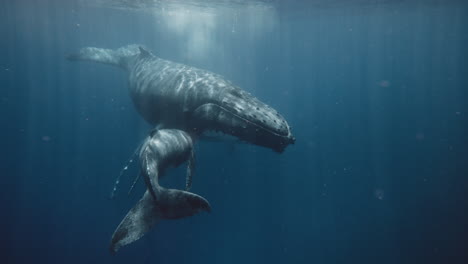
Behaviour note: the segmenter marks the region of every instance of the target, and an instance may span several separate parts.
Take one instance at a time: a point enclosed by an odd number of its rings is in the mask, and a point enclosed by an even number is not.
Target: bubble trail
[[[142,145],[141,143],[130,157],[123,168],[120,172],[120,173],[116,179],[115,183],[110,196],[110,199],[114,199],[119,184],[122,176],[123,176],[133,162],[135,156],[136,156],[140,149]]]

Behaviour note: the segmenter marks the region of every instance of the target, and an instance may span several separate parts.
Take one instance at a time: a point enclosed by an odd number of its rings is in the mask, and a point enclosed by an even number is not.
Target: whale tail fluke
[[[147,190],[142,198],[127,214],[117,228],[112,236],[110,248],[111,253],[116,253],[120,247],[127,245],[141,238],[146,233],[161,219],[176,219],[191,216],[201,211],[210,211],[211,208],[207,200],[198,195],[189,192],[172,189],[167,189],[160,187],[158,194],[158,199],[156,202]]]
[[[86,47],[80,49],[78,53],[75,53],[67,56],[67,59],[71,61],[79,61],[79,60],[96,62],[106,64],[117,66],[121,66],[121,57],[115,50],[98,48],[92,47]]]
[[[211,207],[208,201],[204,198],[196,194],[190,192],[174,189],[168,189],[160,187],[157,193],[157,202],[158,208],[163,219],[177,219],[191,216],[203,211],[211,212]]]
[[[139,45],[133,44],[119,48],[115,50],[102,48],[90,47],[81,48],[77,53],[70,54],[66,58],[71,61],[89,61],[101,63],[111,65],[117,66],[126,69],[128,66],[129,61],[128,59],[133,56],[141,53],[141,50],[146,50]]]
[[[119,249],[121,247],[131,243],[139,239],[147,232],[158,222],[160,218],[158,214],[157,206],[149,193],[147,191],[140,200],[127,214],[117,228],[112,236],[111,241],[110,249],[111,253],[115,254]]]

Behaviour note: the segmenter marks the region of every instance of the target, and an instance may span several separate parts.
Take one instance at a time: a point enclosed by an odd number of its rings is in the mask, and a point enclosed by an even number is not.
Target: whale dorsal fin
[[[139,47],[140,53],[140,57],[149,57],[154,56],[151,53],[151,52],[140,46]]]
[[[159,131],[159,128],[157,127],[153,129],[152,129],[149,134],[149,135],[151,138],[155,136],[154,135]]]

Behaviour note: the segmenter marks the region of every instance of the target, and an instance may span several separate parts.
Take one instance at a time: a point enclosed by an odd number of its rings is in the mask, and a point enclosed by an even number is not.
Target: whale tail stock
[[[158,193],[158,199],[155,201],[152,195],[147,190],[140,200],[127,214],[117,228],[112,236],[110,248],[111,253],[115,254],[121,247],[131,243],[139,239],[153,227],[160,219],[176,219],[194,215],[201,211],[210,211],[211,208],[208,202],[202,197],[193,193],[184,191],[159,187]]]
[[[67,59],[73,61],[79,61],[79,60],[96,62],[111,65],[122,67],[121,62],[122,57],[118,53],[117,51],[109,49],[98,48],[92,47],[86,47],[80,49],[78,53],[75,53],[67,56]]]
[[[115,49],[117,50],[92,47],[87,47],[81,48],[77,53],[69,54],[66,58],[71,61],[89,61],[101,63],[116,66],[127,69],[129,61],[128,59],[135,55],[142,54],[142,56],[146,56],[151,55],[151,53],[139,45],[134,44]]]

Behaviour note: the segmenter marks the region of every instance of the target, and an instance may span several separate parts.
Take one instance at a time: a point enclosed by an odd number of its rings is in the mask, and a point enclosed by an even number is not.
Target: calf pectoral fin
[[[114,253],[118,251],[120,247],[124,246],[133,242],[139,239],[155,225],[159,221],[158,210],[156,209],[156,205],[151,195],[147,190],[140,200],[127,214],[117,228],[112,236],[110,248],[111,252]]]

